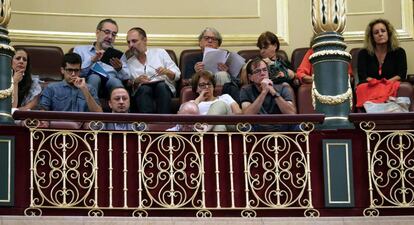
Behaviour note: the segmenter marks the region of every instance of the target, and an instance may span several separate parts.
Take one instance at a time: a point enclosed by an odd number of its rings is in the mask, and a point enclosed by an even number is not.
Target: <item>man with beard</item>
[[[50,111],[56,111],[95,112],[102,112],[102,108],[99,104],[99,100],[95,89],[86,83],[84,78],[80,78],[81,64],[81,57],[75,53],[68,53],[64,55],[62,63],[61,72],[64,77],[63,81],[49,84],[42,92],[39,105],[40,109]]]
[[[85,77],[88,84],[89,84],[97,90],[99,94],[108,95],[109,91],[117,87],[123,87],[122,80],[129,80],[129,74],[126,65],[123,65],[121,60],[115,57],[114,57],[109,60],[109,64],[100,61],[107,49],[112,47],[118,32],[118,27],[116,22],[111,19],[104,19],[98,23],[96,30],[96,41],[91,45],[81,46],[77,46],[74,48],[74,52],[79,54],[82,59],[82,64],[81,77]]]
[[[138,113],[161,113],[166,114],[170,113],[172,97],[176,94],[175,82],[179,80],[181,72],[177,66],[164,49],[156,48],[147,48],[147,37],[146,33],[142,28],[134,27],[129,30],[127,34],[127,42],[129,50],[125,54],[125,61],[131,74],[133,88],[131,96],[133,96],[133,101],[135,108]]]
[[[112,111],[112,113],[127,113],[129,112],[130,104],[130,98],[128,92],[125,88],[119,87],[121,88],[116,88],[111,91],[110,97],[108,103],[108,104]],[[132,130],[132,124],[123,122],[121,123],[106,123],[106,129],[109,130]]]

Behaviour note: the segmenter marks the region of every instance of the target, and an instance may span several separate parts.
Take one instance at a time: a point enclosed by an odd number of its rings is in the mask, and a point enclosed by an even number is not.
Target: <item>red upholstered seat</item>
[[[171,58],[178,67],[178,60],[176,55],[174,51],[174,50],[169,49],[165,49]]]
[[[350,64],[351,62],[353,76],[354,80],[354,83],[357,84],[359,79],[358,78],[358,57],[359,51],[363,48],[354,48],[350,50],[350,53],[352,58]]]
[[[253,59],[257,57],[260,57],[260,50],[258,49],[254,49],[250,50],[241,50],[237,52],[237,53],[241,56],[247,61],[251,59]]]
[[[298,88],[297,95],[297,101],[298,113],[301,114],[307,114],[316,113],[316,112],[313,107],[312,104],[311,90],[312,86],[311,84],[303,84]]]
[[[61,68],[61,64],[62,60],[64,54],[62,49],[57,46],[45,46],[23,45],[15,45],[14,47],[24,48],[29,53],[30,61],[31,59],[32,73],[35,75],[39,75],[40,79],[47,82],[50,81],[59,81],[63,79],[60,68]]]
[[[251,50],[242,50],[238,51],[238,54],[244,58],[245,58],[247,62],[248,60],[253,59],[257,57],[261,57],[260,54],[260,50],[258,49],[253,49]],[[277,53],[277,56],[282,59],[285,60],[289,60],[287,53],[283,50],[279,50]]]
[[[295,72],[301,63],[304,56],[309,48],[305,47],[307,48],[298,48],[293,51],[291,57],[291,63],[294,70]]]
[[[185,68],[186,64],[188,64],[195,56],[200,54],[202,52],[201,49],[186,49],[188,50],[183,50],[180,55],[180,61],[179,66],[180,70],[182,73],[181,78],[183,79],[187,79],[191,78],[193,74],[185,74]]]

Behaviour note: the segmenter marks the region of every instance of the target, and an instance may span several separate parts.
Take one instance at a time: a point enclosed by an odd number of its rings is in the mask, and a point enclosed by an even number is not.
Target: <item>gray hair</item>
[[[213,33],[214,34],[218,41],[218,45],[221,46],[222,42],[222,37],[220,33],[214,28],[210,27],[206,27],[200,34],[198,37],[198,39],[199,43],[202,39],[205,33],[209,31]]]

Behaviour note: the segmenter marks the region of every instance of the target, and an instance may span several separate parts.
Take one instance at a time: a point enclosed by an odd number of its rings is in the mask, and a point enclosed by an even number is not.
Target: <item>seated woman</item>
[[[201,52],[189,61],[185,66],[183,73],[184,74],[183,79],[183,84],[186,85],[190,84],[192,77],[188,78],[187,76],[192,75],[198,72],[205,70],[205,66],[203,62],[204,55],[204,51],[208,48],[215,49],[219,49],[222,43],[223,39],[219,31],[212,27],[207,27],[203,30],[202,30],[198,37],[199,46],[201,50]],[[232,77],[229,73],[229,66],[224,63],[217,63],[217,71],[214,75],[217,85],[223,85],[226,83],[230,82]]]
[[[396,97],[400,82],[398,81],[406,79],[407,69],[406,53],[399,45],[394,27],[386,19],[377,19],[370,22],[367,27],[365,33],[364,48],[359,52],[358,59],[358,68],[359,84],[356,90],[357,102],[356,106],[361,108],[366,101],[370,101],[376,103],[381,103],[387,101],[390,96]]]
[[[294,77],[295,79],[295,74],[291,66],[290,62],[285,59],[280,58],[277,54],[277,52],[280,48],[280,43],[277,36],[273,32],[267,31],[261,34],[258,39],[256,45],[260,50],[260,55],[268,65],[269,69],[269,77],[273,82],[275,84],[279,84],[285,82],[292,84]]]
[[[30,60],[27,51],[22,48],[15,48],[15,54],[12,59],[13,79],[13,95],[12,108],[17,108],[20,110],[27,110],[34,109],[37,105],[39,101],[40,94],[42,90],[38,79],[32,79],[31,70]]]
[[[192,89],[198,96],[193,102],[197,104],[201,115],[219,115],[240,114],[242,113],[241,109],[237,102],[229,95],[225,94],[218,96],[214,96],[214,91],[216,83],[214,77],[210,72],[206,71],[200,71],[195,74],[192,79]],[[226,126],[222,125],[209,125],[205,130],[221,131],[225,131],[227,130]]]

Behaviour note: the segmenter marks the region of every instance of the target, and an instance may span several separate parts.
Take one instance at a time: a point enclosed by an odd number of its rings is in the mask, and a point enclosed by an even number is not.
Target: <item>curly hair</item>
[[[369,54],[373,55],[376,47],[376,42],[375,44],[374,36],[372,32],[373,28],[376,24],[382,23],[386,28],[388,35],[388,44],[387,42],[388,51],[392,51],[398,48],[399,47],[399,43],[397,38],[397,34],[395,29],[391,23],[388,20],[380,18],[374,20],[369,23],[366,29],[365,34],[364,46],[367,50]]]
[[[15,50],[16,54],[18,51],[22,51],[26,53],[27,57],[27,64],[26,69],[24,72],[24,74],[22,80],[19,82],[18,87],[18,106],[16,107],[20,107],[22,102],[24,98],[29,92],[33,82],[32,78],[31,69],[30,57],[28,51],[23,48],[19,47],[16,47]]]

